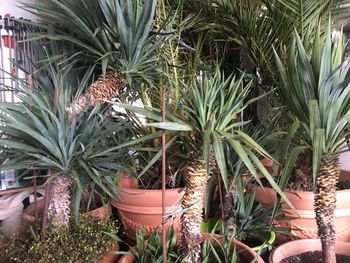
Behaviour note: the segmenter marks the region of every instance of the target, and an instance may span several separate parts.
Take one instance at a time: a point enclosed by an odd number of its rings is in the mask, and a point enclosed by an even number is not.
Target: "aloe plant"
[[[318,231],[322,244],[324,262],[336,262],[334,246],[335,242],[334,210],[336,205],[336,186],[339,176],[339,155],[348,150],[346,143],[349,135],[350,105],[350,86],[347,77],[349,70],[349,58],[344,59],[344,39],[341,31],[336,37],[332,37],[330,26],[324,36],[318,28],[312,43],[304,41],[295,32],[286,61],[282,61],[276,54],[276,59],[280,75],[281,85],[280,94],[283,101],[287,107],[291,116],[297,119],[299,126],[294,135],[312,154],[312,180],[315,186],[314,190],[315,196],[314,202]],[[308,54],[308,47],[312,51]]]

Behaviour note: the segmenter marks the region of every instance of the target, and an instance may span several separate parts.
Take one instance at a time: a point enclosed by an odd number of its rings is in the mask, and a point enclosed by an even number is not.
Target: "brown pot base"
[[[145,229],[148,235],[155,231],[160,232],[162,228],[162,190],[153,190],[135,189],[122,187],[118,187],[117,190],[120,195],[118,199],[112,199],[111,204],[118,209],[119,218],[129,239],[135,240],[137,230],[141,228]],[[183,188],[176,188],[174,189],[167,189],[165,194],[166,202],[166,213],[169,215],[165,225],[166,228],[173,227],[178,231],[180,224],[181,202],[184,191]]]

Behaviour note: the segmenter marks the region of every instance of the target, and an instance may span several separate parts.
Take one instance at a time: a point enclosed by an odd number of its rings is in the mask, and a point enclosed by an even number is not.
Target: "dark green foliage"
[[[237,238],[243,241],[247,239],[255,239],[263,242],[267,240],[264,239],[269,237],[268,233],[272,231],[275,232],[280,232],[288,235],[287,230],[283,228],[272,225],[272,221],[277,219],[281,219],[281,209],[277,209],[275,217],[272,216],[273,206],[264,206],[260,203],[255,201],[255,192],[243,192],[242,189],[239,189],[233,199],[233,206],[231,218],[229,219],[229,223],[231,223],[234,228],[234,232]]]
[[[111,194],[110,190],[114,184],[112,176],[113,171],[126,169],[123,165],[124,161],[129,160],[128,148],[108,151],[111,147],[122,143],[137,135],[131,123],[117,116],[110,116],[107,111],[97,107],[78,116],[73,116],[71,120],[64,110],[72,101],[71,93],[73,84],[79,91],[85,88],[92,71],[86,73],[82,81],[74,80],[74,71],[60,67],[56,64],[47,65],[47,71],[42,71],[36,74],[34,80],[35,90],[31,91],[26,83],[21,83],[18,95],[22,102],[17,104],[9,103],[1,103],[0,122],[7,127],[1,129],[0,147],[1,151],[1,161],[0,168],[4,170],[8,169],[51,170],[53,176],[69,175],[74,181],[74,189],[75,203],[79,204],[82,193],[87,189],[94,189],[101,193]],[[75,215],[78,214],[79,205],[75,205]],[[41,75],[45,75],[46,81],[42,81]]]
[[[116,70],[126,74],[128,78],[142,79],[147,82],[151,82],[151,79],[154,74],[159,74],[159,62],[156,57],[158,49],[164,41],[164,37],[152,33],[154,22],[155,9],[156,1],[137,1],[131,0],[125,1],[103,0],[96,1],[72,0],[50,0],[48,1],[40,1],[33,3],[25,3],[22,7],[37,16],[44,27],[48,27],[47,32],[35,37],[42,39],[49,39],[63,41],[70,44],[74,47],[68,55],[71,61],[87,62],[99,68],[104,72],[108,70]]]

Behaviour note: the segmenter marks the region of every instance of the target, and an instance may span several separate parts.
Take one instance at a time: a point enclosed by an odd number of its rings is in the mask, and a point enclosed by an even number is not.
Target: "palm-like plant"
[[[256,169],[261,171],[274,188],[284,197],[283,193],[278,188],[275,182],[258,159],[257,155],[269,156],[266,151],[241,129],[246,122],[241,119],[241,113],[246,107],[257,99],[246,100],[250,90],[250,84],[243,86],[242,78],[236,80],[232,75],[227,78],[217,69],[213,76],[206,76],[198,80],[193,81],[192,85],[184,88],[182,103],[184,109],[177,115],[167,113],[168,120],[160,123],[161,117],[158,109],[143,109],[123,104],[116,104],[127,109],[144,115],[151,120],[159,121],[154,123],[148,123],[149,126],[168,130],[173,133],[181,131],[178,136],[183,136],[188,143],[188,153],[189,161],[187,165],[186,180],[186,189],[182,204],[183,211],[182,218],[182,246],[188,262],[200,262],[200,245],[201,241],[200,224],[202,220],[203,200],[211,171],[220,173],[227,191],[229,184],[226,165],[227,161],[224,152],[224,146],[227,145],[234,150],[254,176],[260,182]]]
[[[69,58],[73,61],[78,61],[96,66],[102,74],[97,80],[90,85],[82,95],[78,96],[66,110],[71,114],[78,114],[87,107],[94,106],[114,97],[133,81],[133,83],[143,81],[150,84],[153,76],[159,73],[159,61],[157,61],[156,51],[165,37],[152,33],[155,11],[156,0],[145,1],[131,0],[101,0],[95,1],[73,0],[50,0],[48,1],[40,1],[30,4],[25,4],[24,8],[36,14],[44,25],[54,25],[54,32],[50,29],[38,38],[58,39],[73,45],[74,49],[65,59]]]
[[[336,203],[336,185],[338,181],[339,173],[338,161],[340,153],[347,151],[346,140],[349,136],[350,100],[350,88],[349,81],[346,77],[349,70],[349,58],[344,60],[344,41],[341,31],[338,37],[332,38],[329,27],[326,36],[323,37],[318,29],[311,45],[306,40],[304,44],[296,32],[290,48],[287,60],[283,63],[276,54],[282,87],[281,86],[280,94],[291,115],[300,121],[300,128],[297,136],[312,152],[312,165],[313,181],[316,185],[314,202],[319,235],[322,243],[323,253],[325,262],[336,262],[334,249],[335,241],[334,218],[334,211]],[[313,51],[308,55],[307,50],[311,46]]]
[[[96,108],[77,117],[69,118],[64,110],[71,101],[69,92],[73,83],[67,72],[51,70],[43,75],[49,74],[49,82],[36,82],[36,88],[33,93],[24,82],[21,91],[18,95],[22,102],[17,104],[3,103],[0,106],[1,135],[0,146],[3,162],[0,166],[3,169],[21,169],[50,170],[48,181],[51,186],[48,216],[50,225],[55,229],[67,225],[71,214],[71,192],[75,190],[75,214],[78,215],[81,196],[86,189],[94,190],[99,189],[106,193],[111,194],[108,187],[114,185],[111,175],[111,169],[119,169],[123,167],[118,161],[124,159],[127,152],[122,150],[109,152],[98,156],[97,155],[124,139],[129,140],[132,136],[132,129],[129,124],[124,121],[108,117],[106,113]],[[55,96],[51,96],[48,87],[42,85],[50,83],[56,91]],[[77,81],[77,85],[84,85],[87,83]]]
[[[293,35],[293,31],[295,28],[302,38],[308,37],[312,39],[317,27],[321,24],[321,31],[326,31],[330,14],[335,21],[340,22],[347,13],[346,4],[350,4],[350,0],[307,0],[303,1],[293,0],[239,0],[235,1],[221,0],[214,1],[218,6],[218,22],[217,29],[224,32],[231,38],[249,51],[250,57],[256,66],[260,69],[263,76],[263,80],[270,79],[275,80],[276,67],[272,47],[274,45],[276,51],[280,56],[284,54],[289,45]]]

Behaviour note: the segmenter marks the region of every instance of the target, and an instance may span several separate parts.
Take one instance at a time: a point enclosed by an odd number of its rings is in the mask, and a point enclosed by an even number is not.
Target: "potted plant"
[[[255,252],[235,238],[234,235],[229,235],[226,231],[223,236],[211,233],[204,233],[201,243],[201,255],[203,259],[203,262],[237,262],[238,260],[261,263],[264,262]],[[117,253],[123,255],[118,261],[118,263],[129,263],[136,262],[134,263],[147,262],[160,262],[162,259],[162,242],[158,232],[153,232],[146,241],[143,229],[139,229],[135,246],[130,248],[128,252],[119,252]],[[169,228],[166,235],[167,257],[168,260],[178,262],[185,262],[186,258],[180,250],[179,242],[181,242],[173,228]]]
[[[283,233],[288,234],[288,230],[284,228],[276,226],[273,221],[281,217],[282,211],[273,211],[273,206],[264,206],[260,203],[255,201],[255,192],[251,191],[249,192],[245,192],[238,188],[238,190],[233,198],[233,207],[231,213],[230,218],[226,224],[226,228],[231,229],[235,235],[237,239],[246,244],[262,256],[260,257],[266,258],[274,244],[276,235],[278,233]],[[240,187],[243,185],[239,184],[237,185]]]
[[[299,240],[290,241],[274,249],[270,255],[269,259],[269,263],[288,262],[296,262],[296,260],[300,262],[322,262],[322,252],[321,254],[322,247],[320,239],[301,239]],[[345,242],[337,241],[335,245],[336,256],[337,262],[348,262],[350,258],[349,247],[349,243]]]
[[[38,2],[24,5],[26,9],[36,13],[44,27],[49,24],[54,26],[55,34],[44,33],[36,38],[61,40],[62,42],[71,44],[74,48],[69,54],[77,54],[73,58],[86,65],[94,67],[98,73],[102,73],[98,79],[86,89],[82,95],[76,97],[74,101],[66,110],[70,115],[74,114],[79,115],[83,110],[116,97],[122,101],[126,99],[130,102],[140,97],[145,106],[152,98],[152,94],[158,94],[156,84],[164,74],[160,74],[165,60],[161,60],[162,56],[159,51],[168,35],[159,31],[166,30],[168,22],[163,22],[159,15],[155,16],[156,0],[142,2],[138,1],[101,1],[93,2],[64,0],[59,2],[53,1]],[[151,231],[160,227],[161,219],[160,214],[161,208],[157,201],[149,202],[147,196],[151,193],[158,195],[152,200],[160,200],[160,191],[154,190],[147,192],[143,189],[132,189],[118,186],[119,194],[112,202],[118,209],[122,222],[126,227],[129,238],[135,238],[135,230],[141,224]],[[183,192],[181,188],[169,190],[169,195],[175,196],[169,202],[169,215],[178,213],[180,205],[176,206],[176,202],[180,202]],[[147,131],[149,140],[156,140],[160,133],[154,133]],[[144,170],[135,169],[132,171],[143,174],[148,169],[145,164]],[[130,219],[137,211],[142,213],[135,219]],[[151,205],[149,211],[143,213],[145,205]],[[170,47],[173,60],[174,58],[174,48]],[[85,20],[87,14],[89,14],[90,21]],[[154,161],[147,160],[153,163],[158,159],[152,157]],[[150,219],[146,222],[143,217]],[[180,69],[174,69],[177,73]],[[140,134],[134,136],[138,138]],[[145,202],[141,204],[139,200]]]
[[[239,118],[241,111],[248,105],[258,99],[255,98],[245,102],[244,100],[251,89],[249,84],[242,88],[242,78],[237,80],[232,76],[225,78],[218,68],[213,75],[205,74],[200,80],[194,80],[192,85],[184,88],[183,98],[184,110],[179,116],[168,114],[168,121],[159,123],[159,109],[145,109],[125,104],[114,103],[118,106],[143,115],[157,122],[146,124],[149,126],[168,130],[174,134],[180,130],[186,142],[189,162],[186,168],[186,191],[182,203],[183,212],[181,219],[182,243],[183,251],[188,257],[190,261],[197,262],[200,258],[200,247],[199,243],[201,239],[200,226],[202,218],[203,201],[209,175],[216,172],[221,175],[226,189],[228,184],[224,151],[224,145],[233,149],[255,176],[259,180],[254,164],[266,177],[281,195],[284,196],[273,179],[255,155],[270,156],[255,141],[240,129],[246,122]],[[182,131],[188,131],[188,135]]]
[[[111,174],[112,169],[119,169],[124,166],[117,162],[126,158],[126,150],[121,150],[100,154],[111,147],[119,139],[127,139],[133,136],[132,132],[133,128],[125,120],[107,116],[105,112],[96,108],[92,111],[69,118],[64,110],[70,101],[70,88],[76,84],[81,90],[88,80],[88,76],[82,79],[86,81],[78,81],[74,76],[74,71],[65,71],[57,65],[51,64],[34,79],[34,91],[31,91],[24,82],[18,95],[22,102],[17,104],[1,103],[1,123],[7,128],[2,129],[2,136],[0,141],[1,151],[5,161],[0,165],[1,169],[23,169],[50,170],[45,182],[50,184],[48,212],[49,226],[54,229],[69,226],[72,206],[76,219],[79,213],[79,207],[82,195],[86,189],[97,193],[113,195],[107,186],[114,185]],[[74,196],[74,203],[71,197]]]
[[[324,262],[336,262],[335,250],[336,244],[336,237],[334,215],[335,209],[340,206],[337,202],[337,187],[340,171],[338,165],[339,154],[348,150],[346,143],[348,137],[349,117],[350,103],[349,105],[350,87],[349,82],[346,78],[349,68],[348,58],[344,60],[343,56],[344,46],[342,33],[332,38],[330,25],[324,37],[318,28],[312,43],[303,42],[296,33],[285,63],[276,55],[276,59],[279,70],[281,82],[280,95],[291,114],[300,124],[294,135],[303,143],[305,158],[306,163],[310,154],[310,166],[301,167],[304,176],[312,178],[311,182],[314,184],[314,207],[319,237],[321,241]],[[307,50],[311,50],[309,56]]]
[[[84,70],[92,66],[97,74],[98,78],[82,92],[78,94],[72,103],[66,109],[70,116],[79,114],[88,108],[102,104],[107,100],[119,97],[125,99],[134,100],[139,96],[134,96],[136,91],[140,91],[142,82],[154,86],[153,78],[159,75],[161,62],[157,56],[158,49],[166,37],[161,34],[156,34],[152,31],[158,31],[154,28],[156,0],[141,2],[132,0],[124,1],[114,1],[110,0],[104,1],[75,1],[65,0],[61,1],[52,0],[42,2],[24,3],[22,8],[35,14],[39,19],[38,25],[46,29],[50,24],[54,31],[44,30],[41,35],[36,35],[34,38],[59,40],[63,43],[69,43],[71,48],[68,57],[60,58],[67,61],[80,62]],[[87,15],[91,19],[86,19]]]

